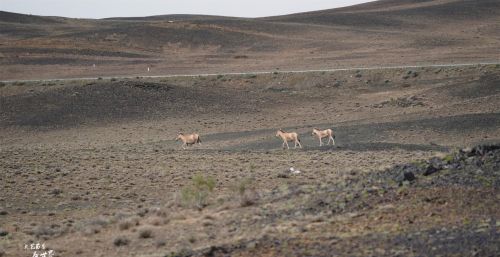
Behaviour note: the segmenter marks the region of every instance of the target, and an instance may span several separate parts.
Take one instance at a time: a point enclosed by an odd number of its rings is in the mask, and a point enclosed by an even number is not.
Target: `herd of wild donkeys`
[[[285,148],[285,145],[289,149],[288,141],[294,141],[294,147],[295,149],[298,145],[301,149],[302,147],[300,140],[298,136],[298,133],[294,132],[286,132],[281,129],[279,129],[276,134],[276,137],[280,137],[283,141],[282,147]],[[180,140],[183,142],[182,147],[184,149],[189,146],[196,144],[201,144],[201,139],[199,134],[195,133],[191,134],[187,134],[179,133],[177,137],[176,136],[176,141]],[[328,137],[327,145],[329,145],[330,141],[332,142],[332,145],[335,145],[335,136],[332,129],[320,130],[316,128],[313,128],[312,135],[317,137],[321,147],[323,144],[322,139]]]

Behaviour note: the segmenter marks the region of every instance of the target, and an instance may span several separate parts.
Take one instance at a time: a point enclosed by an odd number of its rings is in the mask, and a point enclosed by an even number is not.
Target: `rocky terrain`
[[[399,256],[404,255],[495,256],[498,250],[500,114],[499,67],[495,65],[464,67],[401,69],[219,76],[83,80],[42,82],[7,82],[0,87],[0,161],[2,194],[1,199],[1,252],[5,256],[31,256],[33,252],[22,247],[39,241],[61,256],[321,256]],[[278,128],[298,132],[304,148],[284,151],[275,133]],[[332,128],[336,135],[336,146],[319,147],[319,142],[310,134],[313,127]],[[183,151],[174,139],[179,131],[200,133],[203,143]]]
[[[500,128],[499,1],[415,0],[382,0],[351,7],[283,16],[252,19],[227,17],[180,15],[93,20],[47,17],[0,12],[0,237],[0,256],[31,256],[45,252],[58,256],[421,256],[498,256],[500,241]],[[283,150],[275,132],[279,129],[297,132],[304,148]],[[321,146],[311,134],[313,127],[334,130],[336,146]],[[183,150],[175,138],[179,132],[200,134],[202,143]],[[197,74],[193,76],[145,76],[167,74]],[[286,72],[292,70],[317,69],[321,71]],[[372,67],[328,70],[345,67]]]

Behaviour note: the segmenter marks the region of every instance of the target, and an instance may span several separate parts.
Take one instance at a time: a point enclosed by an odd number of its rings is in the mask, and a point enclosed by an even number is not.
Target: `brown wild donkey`
[[[319,140],[320,142],[319,146],[321,146],[323,145],[322,140],[322,138],[328,137],[328,140],[327,145],[329,145],[330,141],[332,141],[332,145],[335,145],[335,136],[332,130],[333,129],[320,130],[316,128],[313,128],[312,135],[312,136],[316,136]]]
[[[294,141],[294,148],[298,147],[296,146],[298,145],[301,149],[302,147],[302,146],[298,137],[298,134],[294,132],[290,132],[290,133],[285,132],[281,129],[279,129],[276,134],[276,137],[281,137],[281,138],[283,141],[282,147],[285,148],[285,144],[288,150],[289,148],[288,141]]]
[[[182,148],[186,150],[186,146],[190,146],[195,144],[197,143],[201,145],[201,140],[199,135],[195,133],[191,134],[188,134],[184,135],[183,133],[179,133],[176,138],[175,140],[177,141],[180,140],[183,142]]]

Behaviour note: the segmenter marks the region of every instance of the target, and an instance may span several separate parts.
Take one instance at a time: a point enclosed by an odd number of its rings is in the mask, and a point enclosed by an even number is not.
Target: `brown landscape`
[[[495,0],[467,1],[449,0],[405,1],[385,0],[349,7],[308,13],[257,19],[191,15],[171,15],[140,18],[114,18],[99,20],[71,19],[56,17],[43,17],[0,12],[0,80],[7,80],[115,76],[156,75],[315,69],[457,63],[498,62],[500,57],[498,47],[500,43],[500,4]]]
[[[59,256],[500,256],[500,3],[496,1],[402,1],[384,0],[345,8],[256,19],[226,17],[179,15],[93,20],[47,17],[0,12],[0,247],[0,256],[33,256],[32,244],[40,243]],[[283,150],[281,139],[275,136],[278,129],[297,132],[304,148]],[[311,133],[314,127],[334,130],[336,146],[321,146]],[[200,134],[202,142],[183,150],[175,139],[179,132]],[[160,76],[171,74],[190,74],[194,76]],[[315,69],[324,71],[286,72]]]

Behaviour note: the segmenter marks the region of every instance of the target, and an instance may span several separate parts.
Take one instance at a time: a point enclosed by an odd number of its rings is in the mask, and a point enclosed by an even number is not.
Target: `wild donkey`
[[[183,133],[179,133],[175,140],[177,141],[180,140],[183,142],[182,148],[186,150],[186,146],[190,146],[195,144],[198,143],[201,145],[201,140],[199,135],[195,133],[191,134],[188,134],[184,135]]]
[[[320,130],[316,128],[313,128],[312,135],[312,136],[316,136],[319,140],[320,142],[319,146],[321,146],[323,145],[322,140],[322,138],[328,137],[328,140],[327,145],[329,145],[330,141],[332,141],[332,145],[335,145],[335,136],[332,130],[333,129]]]
[[[281,137],[281,138],[283,141],[282,147],[285,148],[285,144],[288,150],[289,148],[288,141],[294,141],[294,148],[298,147],[296,146],[298,145],[301,149],[302,147],[302,146],[298,137],[298,134],[294,132],[289,133],[285,132],[281,129],[279,129],[276,134],[276,137]]]

